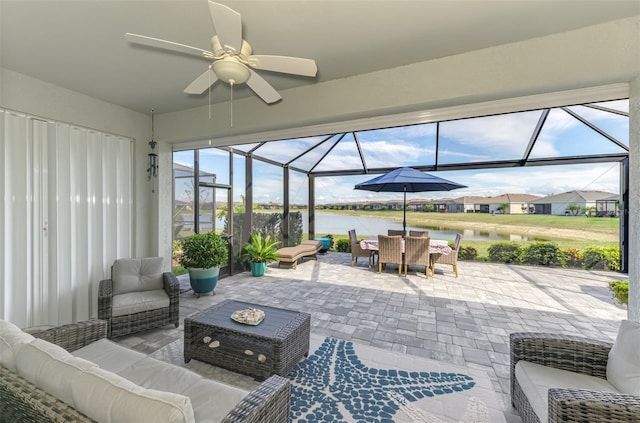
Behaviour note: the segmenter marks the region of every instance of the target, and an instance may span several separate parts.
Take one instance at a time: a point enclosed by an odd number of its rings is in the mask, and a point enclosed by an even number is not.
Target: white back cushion
[[[623,393],[634,395],[640,395],[640,323],[627,320],[622,320],[614,345],[609,354],[607,365],[607,380],[614,386]]]
[[[33,336],[24,332],[13,323],[0,319],[0,365],[5,367],[14,372],[16,372],[15,359],[17,352],[23,345],[32,341],[35,339]]]
[[[72,387],[73,398],[77,409],[93,419],[102,423],[125,423],[188,422],[195,422],[193,410],[190,399],[183,395],[143,388],[111,372],[98,368],[94,368],[84,372],[76,378]]]
[[[71,387],[73,380],[86,370],[97,367],[97,365],[81,358],[71,356],[67,351],[56,345],[40,339],[35,339],[30,343],[23,345],[15,359],[18,374],[33,384],[69,405],[74,406]]]
[[[150,257],[148,258],[128,258],[115,260],[112,270],[113,291],[114,295],[131,292],[135,292],[151,290],[163,289],[163,266],[164,261],[163,257]]]

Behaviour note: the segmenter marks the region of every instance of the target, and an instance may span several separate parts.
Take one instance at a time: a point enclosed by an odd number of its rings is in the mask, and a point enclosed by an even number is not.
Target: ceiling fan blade
[[[230,48],[238,53],[241,51],[242,43],[242,24],[240,14],[227,6],[209,0],[209,8],[212,21],[216,34],[222,46],[226,48]]]
[[[278,101],[282,98],[276,90],[265,80],[262,77],[252,70],[250,70],[251,75],[247,81],[247,85],[264,101],[269,104],[274,103]]]
[[[201,94],[204,92],[218,80],[217,75],[210,69],[209,69],[195,79],[184,91],[185,93],[192,94]]]
[[[252,55],[249,59],[252,67],[258,69],[283,73],[315,77],[317,72],[317,67],[314,60],[294,57],[267,55]]]
[[[214,56],[211,52],[198,48],[186,45],[164,40],[146,36],[130,33],[126,33],[125,38],[130,42],[134,43],[167,50],[170,50],[187,54],[194,55],[209,59]]]

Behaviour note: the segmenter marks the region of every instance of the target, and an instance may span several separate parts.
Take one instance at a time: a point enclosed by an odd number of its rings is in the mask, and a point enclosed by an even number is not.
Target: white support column
[[[630,147],[629,160],[630,166],[629,185],[629,275],[629,319],[635,321],[640,321],[640,75],[630,83],[629,122],[630,139],[629,140]]]

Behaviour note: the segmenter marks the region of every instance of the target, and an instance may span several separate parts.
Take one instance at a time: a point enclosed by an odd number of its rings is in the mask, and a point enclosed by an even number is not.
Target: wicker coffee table
[[[286,377],[297,363],[309,353],[310,314],[306,313],[248,303],[234,300],[226,300],[214,306],[184,319],[184,358],[185,362],[195,359],[262,379],[275,374]],[[236,322],[229,317],[234,311],[249,308],[259,308],[265,312],[265,319],[259,324],[254,326]]]

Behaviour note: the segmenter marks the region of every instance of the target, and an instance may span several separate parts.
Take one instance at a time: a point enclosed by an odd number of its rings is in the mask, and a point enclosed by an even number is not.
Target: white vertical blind
[[[97,316],[97,299],[91,287],[110,274],[110,266],[117,257],[130,257],[132,250],[132,167],[133,143],[131,139],[104,133],[63,123],[46,121],[22,114],[0,109],[0,185],[4,199],[0,214],[0,316],[23,327],[44,324],[61,324]]]

